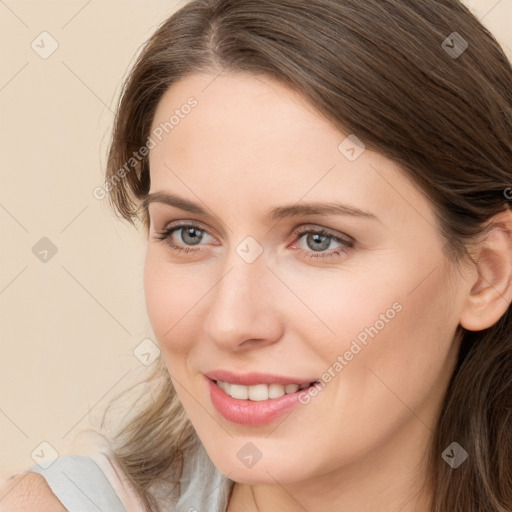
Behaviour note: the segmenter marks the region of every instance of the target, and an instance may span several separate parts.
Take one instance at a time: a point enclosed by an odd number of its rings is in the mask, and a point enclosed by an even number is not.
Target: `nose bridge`
[[[210,300],[210,308],[205,324],[206,333],[216,344],[225,348],[234,348],[247,340],[265,340],[270,342],[278,337],[279,329],[277,311],[273,306],[270,279],[275,278],[267,267],[267,260],[261,246],[253,239],[245,239],[232,249],[226,258],[219,279],[213,289]]]

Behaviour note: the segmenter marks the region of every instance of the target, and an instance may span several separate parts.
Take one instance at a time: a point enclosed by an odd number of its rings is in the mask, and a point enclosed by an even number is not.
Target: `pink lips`
[[[215,381],[219,380],[235,384],[239,384],[249,386],[259,384],[279,384],[283,385],[292,384],[302,384],[314,382],[317,378],[306,379],[298,377],[289,377],[264,373],[254,372],[243,374],[236,374],[226,370],[216,370],[203,374],[208,378]]]
[[[279,398],[258,401],[235,399],[223,391],[214,381],[219,380],[235,384],[240,384],[248,386],[258,384],[300,384],[312,382],[316,379],[307,380],[290,378],[273,375],[253,373],[238,376],[229,372],[217,371],[205,374],[211,400],[213,405],[224,418],[233,423],[254,426],[272,423],[289,412],[300,403],[299,398],[301,393],[307,394],[307,387],[294,393],[286,394]]]

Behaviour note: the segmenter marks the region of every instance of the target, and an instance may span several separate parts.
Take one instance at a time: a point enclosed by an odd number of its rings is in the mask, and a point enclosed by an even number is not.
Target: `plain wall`
[[[141,45],[163,20],[185,2],[166,0],[21,1],[8,0],[0,3],[0,44],[3,49],[0,68],[1,152],[0,223],[2,238],[0,242],[0,472],[4,477],[47,458],[54,449],[59,455],[89,451],[91,445],[76,434],[97,422],[107,402],[140,376],[145,367],[133,353],[146,337],[155,340],[145,310],[142,275],[145,245],[144,234],[115,218],[106,200],[95,199],[93,189],[101,184],[114,107],[122,79]],[[512,44],[512,0],[474,0],[468,3],[502,44],[510,59]],[[59,44],[57,50],[47,58],[40,57],[54,44],[45,31]]]

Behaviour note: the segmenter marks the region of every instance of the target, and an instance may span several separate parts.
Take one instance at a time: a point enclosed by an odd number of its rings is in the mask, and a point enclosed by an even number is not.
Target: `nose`
[[[223,272],[210,295],[211,306],[204,325],[207,336],[220,348],[224,350],[244,350],[251,347],[262,347],[276,342],[282,337],[283,317],[278,305],[284,303],[277,292],[279,288],[279,281],[267,266],[264,253],[251,263],[246,262],[233,250],[232,256],[223,268]]]

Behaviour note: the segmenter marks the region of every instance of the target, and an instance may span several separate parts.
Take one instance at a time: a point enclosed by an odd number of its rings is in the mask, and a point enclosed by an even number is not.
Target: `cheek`
[[[144,268],[144,290],[147,313],[154,333],[163,352],[181,352],[187,350],[187,342],[190,338],[190,331],[186,337],[183,333],[198,323],[193,319],[199,305],[201,294],[190,270],[181,270],[179,266],[169,264],[162,252],[148,246]]]
[[[387,272],[359,272],[340,278],[338,283],[332,275],[329,287],[325,282],[316,288],[309,287],[308,305],[331,331],[323,327],[323,335],[311,327],[321,323],[312,318],[308,333],[316,333],[310,338],[317,354],[321,354],[325,367],[321,370],[344,377],[331,379],[338,382],[341,401],[345,402],[348,394],[357,398],[356,403],[369,405],[368,411],[374,413],[379,409],[385,416],[387,407],[393,402],[401,403],[392,390],[408,405],[418,404],[434,389],[441,389],[445,384],[454,363],[454,336],[458,325],[456,311],[458,307],[453,294],[446,286],[446,275],[440,264],[436,268],[436,263],[409,265],[405,263],[387,267]],[[424,269],[435,269],[431,274]],[[306,293],[305,287],[297,293]]]
[[[334,467],[343,459],[348,460],[370,451],[409,422],[422,435],[428,432],[426,425],[433,428],[436,411],[453,370],[454,359],[453,338],[457,324],[455,317],[446,304],[451,295],[445,290],[443,275],[436,271],[411,293],[422,277],[419,272],[394,276],[393,285],[374,279],[365,281],[361,280],[359,290],[348,288],[333,298],[341,307],[329,314],[330,308],[316,311],[338,333],[327,341],[317,338],[323,358],[334,375],[326,385],[311,401],[311,407],[319,413],[316,419],[311,420],[312,415],[304,415],[303,429],[322,429],[326,440],[332,440],[315,447],[318,451],[325,450],[324,469],[326,459]],[[329,405],[329,422],[321,413]],[[335,367],[339,355],[343,362]],[[381,320],[381,313],[389,321]]]
[[[357,402],[367,404],[368,408],[362,414],[367,422],[373,417],[381,418],[383,426],[388,423],[389,428],[401,417],[406,417],[414,410],[428,423],[447,385],[455,363],[454,336],[458,323],[447,305],[450,301],[450,294],[446,289],[444,276],[438,268],[418,288],[414,287],[421,279],[421,272],[413,273],[397,278],[394,286],[385,293],[376,294],[367,306],[372,315],[363,314],[353,326],[351,340],[356,339],[359,333],[368,334],[366,346],[359,342],[361,350],[347,366],[345,375],[353,376],[351,391],[358,396]],[[394,300],[402,307],[393,317],[379,322],[379,317],[383,312],[386,318],[386,310]],[[354,306],[351,317],[356,319],[358,312]]]
[[[403,291],[407,286],[404,275],[394,275],[390,272],[379,274],[370,268],[362,267],[350,270],[336,269],[332,272],[308,270],[285,276],[285,280],[294,293],[305,304],[300,304],[289,294],[287,313],[283,308],[283,314],[288,316],[289,327],[314,346],[315,352],[322,355],[325,363],[334,362],[338,355],[342,355],[352,347],[354,352],[359,351],[355,342],[360,346],[361,354],[369,347],[372,341],[383,337],[393,325],[402,321],[403,313],[406,300]],[[354,355],[348,354],[349,359]]]

